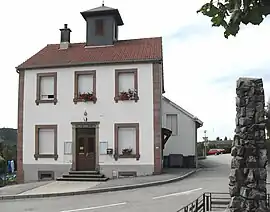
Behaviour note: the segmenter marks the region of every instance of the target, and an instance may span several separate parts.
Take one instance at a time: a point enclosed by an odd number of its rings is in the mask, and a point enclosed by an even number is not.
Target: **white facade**
[[[132,166],[141,167],[148,166],[142,173],[149,174],[153,172],[154,165],[153,140],[154,142],[153,121],[153,87],[152,64],[137,64],[135,65],[115,65],[67,68],[28,70],[25,71],[24,92],[24,107],[23,130],[23,158],[25,178],[26,181],[35,180],[37,170],[62,170],[55,174],[58,176],[65,172],[69,171],[72,163],[72,154],[64,155],[64,142],[72,142],[72,127],[71,122],[83,122],[84,112],[87,111],[88,122],[100,122],[98,136],[99,140],[98,145],[102,142],[108,143],[107,148],[114,148],[114,123],[139,123],[139,145],[140,159],[128,158],[120,158],[116,161],[112,155],[105,155],[97,153],[99,158],[99,163],[102,172],[102,166],[119,166],[125,169],[132,170]],[[135,67],[138,72],[138,94],[139,98],[138,102],[130,101],[120,101],[116,104],[114,100],[115,92],[115,69],[134,69]],[[36,161],[34,157],[35,151],[35,125],[57,125],[57,147],[58,159],[48,158],[40,158]],[[97,102],[79,102],[75,105],[73,101],[74,95],[74,71],[90,71],[96,70],[96,92]],[[47,73],[49,72],[57,72],[57,104],[49,103],[41,103],[37,106],[35,102],[36,98],[37,73]],[[192,154],[192,147],[187,147],[185,151]],[[109,170],[122,169],[118,167]],[[181,128],[179,132],[183,132]],[[27,172],[33,172],[32,174]]]
[[[165,145],[163,153],[164,156],[168,156],[171,154],[181,154],[184,156],[196,156],[197,129],[196,125],[196,118],[192,115],[174,103],[167,99],[168,98],[163,97],[162,104],[162,127],[169,129],[173,132],[171,136]]]

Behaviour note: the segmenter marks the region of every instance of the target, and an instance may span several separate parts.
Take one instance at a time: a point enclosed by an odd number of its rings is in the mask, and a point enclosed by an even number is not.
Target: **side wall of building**
[[[167,142],[164,149],[163,154],[165,157],[174,154],[180,154],[184,156],[184,157],[191,156],[196,157],[196,138],[197,134],[196,123],[193,119],[184,113],[180,110],[176,108],[163,99],[162,104],[163,111],[162,112],[162,127],[170,129],[168,128],[170,127],[166,126],[167,120],[167,115],[177,115],[177,133],[176,135],[172,135]]]

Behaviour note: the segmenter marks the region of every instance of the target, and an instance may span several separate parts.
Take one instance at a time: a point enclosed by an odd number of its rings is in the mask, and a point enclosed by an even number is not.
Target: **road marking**
[[[177,196],[191,193],[197,191],[201,190],[203,188],[198,188],[196,189],[190,190],[182,192],[169,194],[167,195],[159,196],[151,198],[154,199],[152,200],[159,199],[173,196]]]
[[[92,210],[106,208],[118,206],[127,204],[127,202],[121,202],[123,203],[118,203],[106,205],[97,206],[85,208],[75,209],[69,210],[59,211],[62,212],[74,212],[83,211]]]

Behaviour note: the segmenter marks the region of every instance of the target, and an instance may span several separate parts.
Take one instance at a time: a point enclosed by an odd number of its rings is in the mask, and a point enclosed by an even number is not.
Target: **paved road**
[[[218,156],[212,156],[202,162],[207,168],[191,177],[179,182],[160,186],[124,191],[106,193],[66,197],[38,199],[17,200],[9,201],[1,201],[0,206],[1,212],[53,212],[89,212],[93,211],[100,212],[139,212],[137,211],[173,212],[189,203],[204,192],[213,191],[228,192],[228,181],[229,165],[230,155],[220,155]]]

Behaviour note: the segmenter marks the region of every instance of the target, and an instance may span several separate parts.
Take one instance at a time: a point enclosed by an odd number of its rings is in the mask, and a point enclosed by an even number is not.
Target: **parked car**
[[[225,149],[210,149],[207,154],[210,155],[217,155],[225,153]]]

